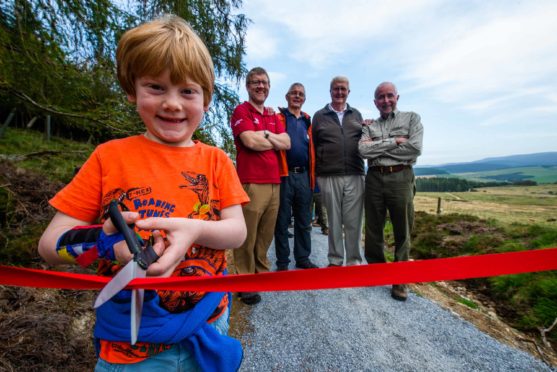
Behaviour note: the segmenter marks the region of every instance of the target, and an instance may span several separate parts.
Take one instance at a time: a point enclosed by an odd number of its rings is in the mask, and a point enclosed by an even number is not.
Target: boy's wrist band
[[[114,252],[114,245],[119,242],[124,240],[124,236],[119,232],[110,235],[106,235],[102,229],[97,240],[97,244],[98,256],[100,258],[105,258],[114,261],[116,260]]]
[[[102,225],[91,225],[89,226],[77,226],[65,232],[57,241],[56,250],[57,254],[65,260],[70,263],[80,262],[79,257],[83,255],[89,257],[86,261],[90,263],[90,257],[93,253],[96,258],[105,258],[111,260],[115,260],[113,245],[125,239],[121,233],[106,235],[102,229]],[[94,250],[94,252],[89,251]]]

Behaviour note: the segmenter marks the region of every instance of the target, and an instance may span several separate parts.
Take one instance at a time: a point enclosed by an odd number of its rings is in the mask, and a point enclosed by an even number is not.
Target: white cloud
[[[413,110],[421,114],[426,131],[423,159],[428,161],[444,158],[456,161],[467,156],[476,159],[487,156],[542,151],[555,151],[554,138],[539,133],[557,133],[554,129],[557,119],[557,0],[508,1],[504,0],[412,0],[392,2],[365,0],[322,0],[245,0],[242,12],[255,21],[248,27],[248,69],[258,64],[268,69],[273,84],[268,101],[270,105],[284,104],[284,93],[292,81],[302,81],[309,96],[304,108],[310,114],[321,108],[329,100],[328,85],[330,77],[341,74],[348,76],[351,82],[350,104],[360,110],[366,118],[378,116],[372,102],[372,92],[376,84],[386,80],[396,82],[401,94],[400,109]],[[529,137],[528,141],[497,140],[509,137],[510,132],[517,139]]]
[[[509,93],[505,92],[501,89],[501,93],[491,97],[488,95],[482,95],[481,97],[477,97],[474,101],[462,105],[463,108],[467,110],[478,111],[483,111],[492,110],[493,107],[506,105],[507,106],[511,105],[515,102],[528,99],[533,99],[535,100],[545,96],[546,90],[540,87],[534,88],[527,88],[515,91]]]
[[[369,40],[381,40],[392,33],[396,33],[396,24],[412,17],[418,12],[427,10],[428,6],[440,0],[412,0],[398,1],[396,6],[389,2],[360,0],[339,2],[335,0],[313,1],[287,0],[280,0],[280,7],[275,0],[265,0],[263,1],[245,1],[244,7],[249,18],[251,12],[257,12],[259,24],[265,24],[269,27],[274,27],[275,35],[280,36],[283,43],[289,43],[281,47],[293,51],[293,58],[309,64],[314,68],[322,69],[336,62],[348,53],[354,53],[365,46]]]
[[[269,30],[257,24],[250,24],[246,37],[246,49],[251,63],[256,65],[263,61],[267,60],[276,56],[278,52],[277,42],[277,35],[271,35]]]
[[[287,80],[288,77],[286,73],[277,71],[268,71],[268,72],[271,82],[272,85],[279,84]]]
[[[403,50],[409,50],[413,57],[403,65],[404,77],[415,82],[418,89],[431,89],[438,98],[446,102],[469,101],[488,99],[497,102],[503,102],[511,96],[505,92],[548,88],[555,85],[557,72],[557,49],[555,45],[557,33],[557,23],[555,19],[557,12],[557,3],[553,2],[525,2],[516,7],[500,8],[496,11],[480,5],[475,11],[477,16],[467,14],[463,17],[450,18],[455,25],[443,24],[441,28],[432,28],[418,37],[424,46],[417,45],[410,41],[404,44]],[[437,41],[429,45],[425,44],[424,37]]]

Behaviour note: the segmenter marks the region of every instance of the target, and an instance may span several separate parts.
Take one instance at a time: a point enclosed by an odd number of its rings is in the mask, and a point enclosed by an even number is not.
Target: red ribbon
[[[235,275],[220,277],[183,277],[134,279],[127,288],[132,289],[144,288],[189,291],[228,291],[232,292],[261,291],[308,290],[374,286],[396,284],[455,280],[553,270],[557,270],[557,248],[550,248],[526,251],[413,261],[392,263],[273,272],[257,274]],[[0,265],[0,285],[71,289],[101,289],[111,278],[92,275],[20,268]]]

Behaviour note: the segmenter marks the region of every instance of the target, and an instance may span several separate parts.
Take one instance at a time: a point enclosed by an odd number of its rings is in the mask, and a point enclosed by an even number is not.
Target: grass
[[[436,213],[438,198],[442,199],[442,213],[446,214],[455,213],[461,213],[473,215],[485,219],[496,219],[504,223],[538,224],[557,227],[557,184],[534,186],[516,186],[485,188],[481,188],[474,192],[437,193],[433,192],[418,192],[415,199],[415,210],[430,213]]]
[[[486,182],[512,180],[530,180],[539,183],[553,183],[557,182],[557,167],[553,166],[554,167],[532,167],[510,168],[492,171],[459,173],[453,175],[455,176],[473,181]]]
[[[94,149],[94,145],[53,137],[50,141],[46,141],[41,133],[32,130],[28,130],[13,128],[8,128],[3,138],[0,139],[0,155],[9,159],[15,159],[18,167],[41,173],[51,181],[60,181],[66,183],[70,181],[74,173],[75,168],[81,166]]]
[[[494,219],[486,220],[475,216],[458,214],[446,214],[436,215],[417,212],[411,257],[418,259],[424,259],[507,252],[557,247],[557,227],[544,225],[512,223],[508,224]],[[516,275],[510,275],[462,281],[469,287],[482,293],[496,302],[498,314],[515,327],[539,336],[538,328],[550,326],[557,317],[557,270]],[[557,331],[552,331],[548,337],[552,342],[557,343]],[[475,306],[463,300],[456,300],[470,307]],[[392,246],[392,236],[389,236],[389,245]]]
[[[462,304],[472,309],[476,309],[479,307],[477,303],[469,299],[463,297],[459,297],[457,300],[457,302]]]
[[[75,167],[82,165],[94,148],[92,145],[57,138],[53,138],[49,141],[45,141],[41,133],[30,130],[9,128],[0,140],[0,210],[0,261],[7,264],[30,265],[37,257],[37,246],[38,240],[53,214],[52,208],[48,207],[48,199],[73,177]]]

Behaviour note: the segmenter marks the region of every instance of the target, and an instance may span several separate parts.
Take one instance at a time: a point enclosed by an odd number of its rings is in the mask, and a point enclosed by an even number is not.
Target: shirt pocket
[[[384,136],[383,135],[382,131],[378,128],[368,127],[368,132],[371,139],[374,140],[380,139]]]
[[[408,137],[409,135],[409,128],[398,126],[400,127],[396,127],[392,128],[389,134],[390,137],[398,137],[403,136]]]

